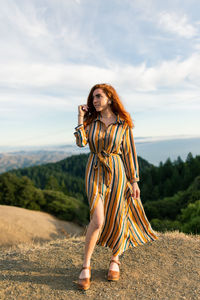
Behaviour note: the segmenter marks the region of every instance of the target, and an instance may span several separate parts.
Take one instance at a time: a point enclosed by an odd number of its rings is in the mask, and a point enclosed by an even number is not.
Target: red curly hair
[[[119,114],[120,117],[126,121],[131,128],[135,127],[133,123],[130,115],[125,109],[116,91],[111,85],[104,83],[100,84],[97,84],[93,86],[89,93],[87,101],[88,111],[85,113],[84,117],[84,121],[83,123],[85,128],[88,124],[89,124],[97,117],[98,113],[93,105],[93,93],[96,89],[100,88],[112,102],[111,105],[111,109],[115,114]]]

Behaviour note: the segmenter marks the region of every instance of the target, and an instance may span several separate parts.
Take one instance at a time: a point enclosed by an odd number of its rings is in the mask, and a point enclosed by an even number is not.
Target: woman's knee
[[[95,218],[92,218],[91,223],[92,221],[92,223],[95,228],[96,229],[100,229],[103,225],[104,219],[102,218],[97,218],[99,217]]]
[[[100,198],[93,214],[91,222],[93,223],[93,225],[96,229],[100,229],[102,226],[104,222],[104,208],[103,203],[101,199]]]

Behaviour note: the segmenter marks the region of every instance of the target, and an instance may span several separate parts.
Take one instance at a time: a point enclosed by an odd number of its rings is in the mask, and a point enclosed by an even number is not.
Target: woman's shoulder
[[[125,128],[129,127],[129,122],[128,124],[127,120],[124,119],[122,124],[123,124],[124,129]]]

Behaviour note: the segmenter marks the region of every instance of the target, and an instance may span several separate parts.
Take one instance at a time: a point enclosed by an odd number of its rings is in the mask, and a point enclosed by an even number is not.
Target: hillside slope
[[[48,241],[53,239],[69,237],[71,235],[79,235],[83,234],[84,230],[83,228],[73,223],[65,221],[59,220],[53,216],[47,213],[38,211],[31,210],[13,206],[0,205],[0,247],[6,246],[10,246],[15,245],[21,243],[27,243],[30,245],[31,243]]]
[[[87,299],[107,299],[126,299],[143,300],[147,299],[155,300],[159,299],[166,300],[179,300],[183,299],[192,300],[198,299],[200,292],[199,278],[200,272],[200,236],[191,236],[176,232],[159,233],[159,240],[134,248],[129,249],[120,257],[121,264],[120,268],[121,272],[121,279],[117,282],[108,282],[106,278],[111,254],[111,249],[100,246],[96,246],[91,260],[92,274],[92,281],[90,289],[84,292],[77,289],[77,281],[82,264],[85,237],[72,237],[64,239],[59,239],[30,247],[26,245],[19,245],[8,249],[1,252],[0,257],[1,274],[0,277],[0,299],[12,300],[21,299],[47,299],[51,300],[60,299]]]

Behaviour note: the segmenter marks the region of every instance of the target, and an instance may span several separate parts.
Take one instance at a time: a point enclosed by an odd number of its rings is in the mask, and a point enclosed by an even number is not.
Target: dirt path
[[[200,236],[191,236],[176,232],[171,233],[159,233],[159,240],[127,250],[120,259],[121,263],[121,279],[117,282],[108,282],[106,278],[111,251],[108,247],[96,246],[91,262],[92,272],[92,281],[90,289],[84,292],[77,289],[77,280],[82,264],[85,237],[68,238],[56,240],[40,245],[20,245],[1,251],[0,258],[0,299],[4,299],[8,300],[15,299],[19,300],[42,299],[48,300],[65,299],[86,299],[126,299],[143,300],[148,299],[155,300],[159,299],[166,300],[180,300],[184,299],[189,300],[196,300],[200,294],[200,287],[199,283],[200,273]]]

